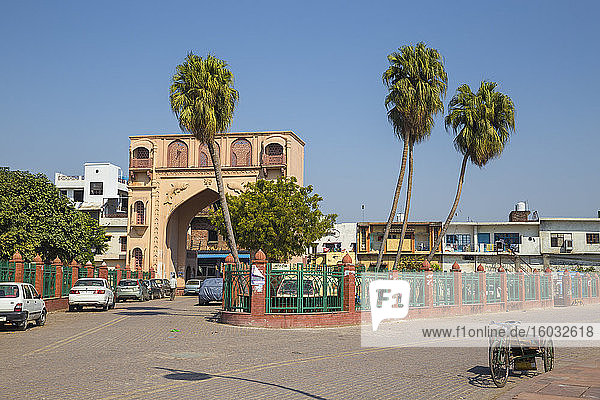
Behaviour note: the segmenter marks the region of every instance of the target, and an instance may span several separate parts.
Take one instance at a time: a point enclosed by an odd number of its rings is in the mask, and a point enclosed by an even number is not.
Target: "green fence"
[[[15,279],[15,266],[14,262],[4,261],[0,260],[0,282],[13,282]]]
[[[425,272],[398,271],[398,279],[405,280],[409,282],[410,286],[410,294],[409,307],[425,307]]]
[[[576,299],[581,298],[581,293],[580,289],[581,277],[579,274],[571,274],[571,294],[572,298]]]
[[[52,265],[44,265],[43,270],[43,290],[42,297],[44,298],[55,297],[56,271],[56,267]]]
[[[501,303],[501,278],[500,274],[495,272],[486,273],[486,302],[490,304]]]
[[[151,275],[150,271],[146,271],[142,273],[143,277],[144,280],[148,280],[151,279]]]
[[[433,274],[433,306],[448,305],[454,305],[454,284],[455,272],[438,272]]]
[[[536,300],[535,280],[535,276],[530,274],[524,274],[524,300]]]
[[[117,280],[118,275],[118,271],[115,269],[109,269],[108,272],[107,280],[112,289],[115,290],[118,283]]]
[[[85,278],[88,276],[88,268],[84,266],[80,266],[78,270],[78,279]]]
[[[224,264],[223,269],[223,309],[226,311],[251,312],[251,307],[250,266],[246,264],[240,264],[239,268],[234,264]]]
[[[520,301],[520,290],[519,275],[516,273],[507,273],[507,301]]]
[[[540,277],[540,296],[541,300],[547,300],[551,298],[552,296],[552,292],[551,288],[552,280],[551,276],[545,274],[541,274]]]
[[[590,289],[591,293],[591,297],[598,297],[598,286],[597,275],[593,276],[592,277],[591,285]]]
[[[480,303],[479,277],[479,273],[462,273],[462,304],[476,304]]]
[[[138,271],[136,270],[130,272],[131,279],[138,279]]]
[[[35,285],[36,270],[36,264],[34,263],[24,263],[24,273],[23,282],[25,283],[29,283],[33,285]]]
[[[343,311],[343,293],[344,289],[343,280],[344,275],[342,267],[317,267],[312,269],[283,267],[287,269],[273,269],[271,264],[267,264],[266,275],[266,313],[307,313],[337,311]]]
[[[589,297],[590,293],[590,291],[591,277],[588,275],[584,275],[582,278],[582,297],[585,298]]]
[[[63,266],[62,287],[62,296],[68,296],[68,295],[73,283],[72,280],[72,267],[70,266]]]

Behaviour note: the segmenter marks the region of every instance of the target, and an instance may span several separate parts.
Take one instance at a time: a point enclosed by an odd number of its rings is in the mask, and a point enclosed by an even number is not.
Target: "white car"
[[[44,325],[46,321],[47,310],[43,301],[33,285],[27,283],[9,282],[0,282],[0,325],[8,323],[12,323],[20,330],[26,330],[30,321],[35,321],[38,326]]]
[[[104,310],[108,310],[110,308],[114,308],[115,303],[113,291],[108,284],[107,280],[103,278],[83,278],[76,281],[76,282],[69,292],[69,311],[81,310],[85,306],[91,306],[100,307]]]

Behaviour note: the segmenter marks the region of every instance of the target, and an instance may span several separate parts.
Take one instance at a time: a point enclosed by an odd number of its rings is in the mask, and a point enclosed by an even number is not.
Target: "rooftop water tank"
[[[522,201],[516,204],[516,211],[527,211],[526,208],[526,203]]]

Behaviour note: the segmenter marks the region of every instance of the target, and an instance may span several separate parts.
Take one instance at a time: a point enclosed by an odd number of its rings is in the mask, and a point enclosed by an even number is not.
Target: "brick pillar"
[[[427,271],[424,271],[425,280],[424,289],[424,306],[427,307],[433,307],[434,305],[433,290],[433,271],[429,270],[425,270]]]
[[[150,275],[151,279],[155,279],[156,272],[154,268],[153,267],[150,271]]]
[[[462,282],[462,273],[460,269],[453,269],[454,279],[454,293],[455,305],[462,306],[463,301],[462,290],[463,287]]]
[[[10,261],[15,263],[15,282],[23,282],[24,274],[24,266],[23,259],[19,252],[17,250]]]
[[[99,268],[99,278],[103,278],[108,280],[108,268],[105,262],[103,262],[101,266]]]
[[[62,265],[62,261],[57,257],[52,263],[52,265],[55,269],[56,272],[55,277],[55,292],[54,297],[59,298],[62,296],[63,271]]]
[[[126,278],[127,279],[131,279],[131,270],[126,266],[125,274]]]
[[[78,278],[79,270],[80,265],[74,260],[73,259],[70,265],[72,270],[72,285],[74,285]]]
[[[506,308],[508,300],[507,281],[507,274],[505,270],[501,267],[500,267],[498,273],[499,271],[500,277],[501,293],[501,304],[502,302]]]
[[[44,284],[43,275],[44,265],[43,261],[39,255],[35,255],[37,256],[33,260],[35,264],[35,285],[34,285],[38,294],[42,295],[43,293],[43,282]]]
[[[94,273],[94,267],[91,261],[88,261],[85,265],[85,266],[87,270],[87,276],[88,278],[92,278]]]
[[[356,312],[356,284],[355,277],[356,269],[354,265],[351,265],[352,261],[351,257],[347,253],[342,259],[344,275],[344,287],[343,310],[352,313]],[[393,271],[396,273],[397,277],[397,271]]]
[[[266,307],[265,302],[266,290],[270,290],[265,283],[262,287],[258,285],[251,285],[251,312],[252,316],[264,316]],[[254,263],[252,267],[256,266],[257,269],[266,277],[266,264],[267,262],[265,253],[260,249],[255,255]]]
[[[120,265],[118,264],[116,265],[117,275],[117,284],[121,281],[122,277],[122,269]]]
[[[536,268],[532,271],[534,272],[535,286],[535,300],[537,301],[541,301],[541,281],[539,272]]]
[[[478,272],[479,276],[479,285],[480,303],[485,306],[487,303],[487,295],[486,284],[487,286],[486,279],[486,275],[485,271],[480,271]]]
[[[524,302],[524,294],[525,290],[524,279],[524,273],[522,272],[518,272],[519,282],[519,300],[521,303]]]
[[[562,281],[563,287],[563,305],[570,306],[572,302],[571,280],[571,276],[569,271],[567,270],[566,270],[563,275]]]

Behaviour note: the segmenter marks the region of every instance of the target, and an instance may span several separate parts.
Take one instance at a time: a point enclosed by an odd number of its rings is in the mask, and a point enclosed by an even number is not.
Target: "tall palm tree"
[[[177,66],[170,89],[170,101],[172,110],[179,120],[179,125],[182,131],[191,133],[202,143],[207,145],[212,161],[227,232],[228,243],[236,264],[240,264],[236,243],[224,189],[219,155],[215,148],[215,135],[225,131],[229,128],[239,96],[233,85],[234,78],[232,73],[227,67],[227,63],[210,55],[203,58],[190,52],[183,63]]]
[[[456,196],[453,205],[440,233],[431,249],[427,259],[431,261],[436,250],[440,244],[456,211],[460,199],[467,163],[469,161],[481,168],[492,159],[500,156],[511,134],[515,130],[514,113],[514,105],[510,97],[495,90],[498,85],[494,82],[482,81],[477,93],[473,93],[470,87],[465,84],[458,88],[449,105],[449,113],[445,119],[446,130],[451,127],[455,135],[454,144],[456,150],[463,154],[463,159],[460,172]]]
[[[383,75],[383,80],[388,89],[388,93],[385,100],[388,118],[397,137],[404,141],[403,153],[400,172],[389,217],[384,232],[382,244],[379,253],[376,266],[378,271],[382,261],[385,246],[394,217],[396,213],[398,200],[403,181],[407,159],[412,151],[413,145],[428,138],[434,125],[434,116],[444,110],[443,101],[447,88],[447,77],[441,55],[436,49],[429,48],[421,41],[415,46],[403,46],[387,57],[390,65]],[[410,186],[407,190],[407,205],[405,209],[402,232],[398,251],[400,252],[407,225],[411,191]]]

